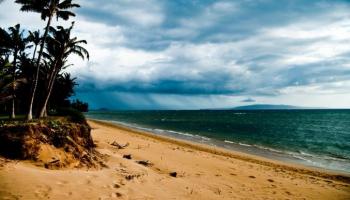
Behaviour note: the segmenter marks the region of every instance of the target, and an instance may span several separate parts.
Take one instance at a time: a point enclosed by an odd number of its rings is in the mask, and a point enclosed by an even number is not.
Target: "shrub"
[[[70,121],[83,124],[86,124],[86,120],[84,115],[79,111],[75,109],[71,108],[60,108],[58,109],[57,109],[55,114],[58,116],[67,116]]]

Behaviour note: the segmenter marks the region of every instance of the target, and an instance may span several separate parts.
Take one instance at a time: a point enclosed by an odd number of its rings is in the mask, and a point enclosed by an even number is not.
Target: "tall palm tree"
[[[37,86],[40,67],[40,63],[42,55],[44,49],[44,45],[48,34],[48,30],[51,24],[52,19],[55,15],[57,19],[62,18],[63,20],[67,20],[71,17],[76,15],[72,12],[67,9],[71,9],[75,7],[80,7],[80,5],[72,3],[72,0],[17,0],[14,2],[22,4],[21,11],[42,13],[41,14],[42,21],[47,19],[47,23],[43,37],[43,41],[41,44],[37,61],[36,66],[36,71],[33,88],[32,95],[30,99],[29,109],[27,117],[27,121],[32,119],[32,110]]]
[[[13,119],[15,118],[15,103],[16,79],[17,61],[19,54],[21,54],[27,47],[28,49],[27,42],[23,36],[24,31],[20,29],[20,24],[18,24],[13,27],[8,28],[8,32],[2,29],[0,31],[0,35],[6,39],[0,43],[2,43],[3,49],[7,49],[7,51],[11,53],[13,58],[12,67],[12,108],[10,117]]]
[[[40,118],[45,116],[47,104],[51,94],[53,86],[57,76],[61,70],[66,68],[71,65],[66,65],[69,56],[73,54],[77,55],[83,59],[89,59],[89,53],[85,48],[80,45],[88,43],[84,40],[79,40],[75,37],[71,38],[71,30],[73,29],[74,21],[71,26],[67,29],[63,28],[62,26],[58,26],[57,29],[50,27],[49,32],[50,30],[50,36],[47,41],[46,51],[42,54],[48,59],[51,64],[51,68],[47,88],[47,94],[43,105],[40,112]]]
[[[38,45],[40,45],[42,41],[41,35],[40,34],[40,30],[39,30],[32,32],[33,31],[29,31],[29,36],[27,38],[28,41],[33,43],[34,45],[34,49],[33,54],[32,61],[34,61],[36,54]]]

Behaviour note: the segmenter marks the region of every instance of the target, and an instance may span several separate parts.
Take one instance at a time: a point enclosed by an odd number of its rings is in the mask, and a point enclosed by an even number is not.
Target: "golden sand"
[[[89,123],[93,129],[92,136],[99,152],[106,155],[107,159],[106,164],[110,167],[100,170],[76,169],[50,170],[37,166],[33,163],[28,161],[24,162],[7,161],[3,159],[0,164],[0,199],[345,199],[350,199],[350,177],[347,175],[289,164],[209,146],[169,138],[106,123],[90,120]],[[130,143],[125,149],[119,149],[110,144],[115,141],[121,144]],[[131,159],[122,158],[126,154],[131,154]],[[176,177],[169,176],[170,172],[176,172]],[[148,166],[140,164],[136,161],[144,161]]]

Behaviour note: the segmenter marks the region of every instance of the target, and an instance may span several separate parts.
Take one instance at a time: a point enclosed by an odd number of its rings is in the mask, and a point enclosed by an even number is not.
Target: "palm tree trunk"
[[[49,98],[50,98],[54,83],[59,70],[58,69],[56,70],[54,69],[50,80],[49,80],[47,96],[46,97],[43,105],[41,109],[39,117],[41,118],[46,116],[45,115],[47,116],[47,106]]]
[[[46,118],[48,116],[47,111],[48,104],[46,108],[45,107],[44,117]]]
[[[34,61],[36,53],[37,47],[37,46],[36,44],[34,49],[32,61]]]
[[[43,40],[41,44],[38,59],[36,65],[37,66],[36,73],[34,80],[34,85],[31,96],[30,100],[29,109],[27,116],[27,120],[32,120],[32,116],[33,104],[37,87],[39,77],[40,67],[40,62],[42,55],[46,38],[47,38],[49,26],[50,26],[52,18],[52,15],[50,15],[45,30],[43,37]]]
[[[14,55],[13,65],[12,78],[12,106],[11,115],[11,119],[15,119],[15,91],[16,87],[15,89],[16,77],[16,68],[17,54],[17,50],[15,50]]]
[[[50,73],[48,78],[49,82],[48,81],[47,88],[46,87],[47,91],[49,90],[53,80],[54,80],[54,78],[56,71],[57,61],[55,61],[55,64],[54,64],[52,69]]]

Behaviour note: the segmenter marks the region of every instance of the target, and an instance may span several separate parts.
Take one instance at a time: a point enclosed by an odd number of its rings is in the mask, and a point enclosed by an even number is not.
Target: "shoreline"
[[[311,166],[304,165],[297,163],[292,163],[285,161],[280,160],[276,160],[272,158],[268,158],[261,156],[222,147],[214,146],[207,144],[200,143],[195,141],[191,141],[163,135],[159,135],[150,131],[139,129],[135,127],[124,125],[120,123],[113,123],[112,121],[102,120],[87,118],[87,120],[102,125],[111,127],[116,128],[127,131],[134,134],[138,134],[143,136],[170,143],[200,151],[241,160],[253,163],[276,168],[276,169],[285,170],[298,173],[327,179],[337,181],[339,181],[350,184],[350,174],[343,172]]]
[[[99,120],[104,120],[124,126],[169,137],[181,139],[188,141],[216,146],[235,151],[241,152],[279,161],[350,175],[350,151],[346,147],[350,145],[347,140],[348,134],[347,127],[343,126],[346,119],[338,119],[331,118],[326,124],[322,124],[322,116],[332,115],[333,112],[323,111],[319,113],[309,112],[299,112],[294,114],[286,111],[262,112],[255,111],[251,112],[221,111],[187,111],[183,110],[175,111],[168,111],[92,111],[84,114],[88,118]],[[336,125],[337,121],[342,125],[335,129],[331,128]],[[305,117],[310,118],[310,120],[301,120]],[[323,126],[327,126],[327,129],[322,129]]]

